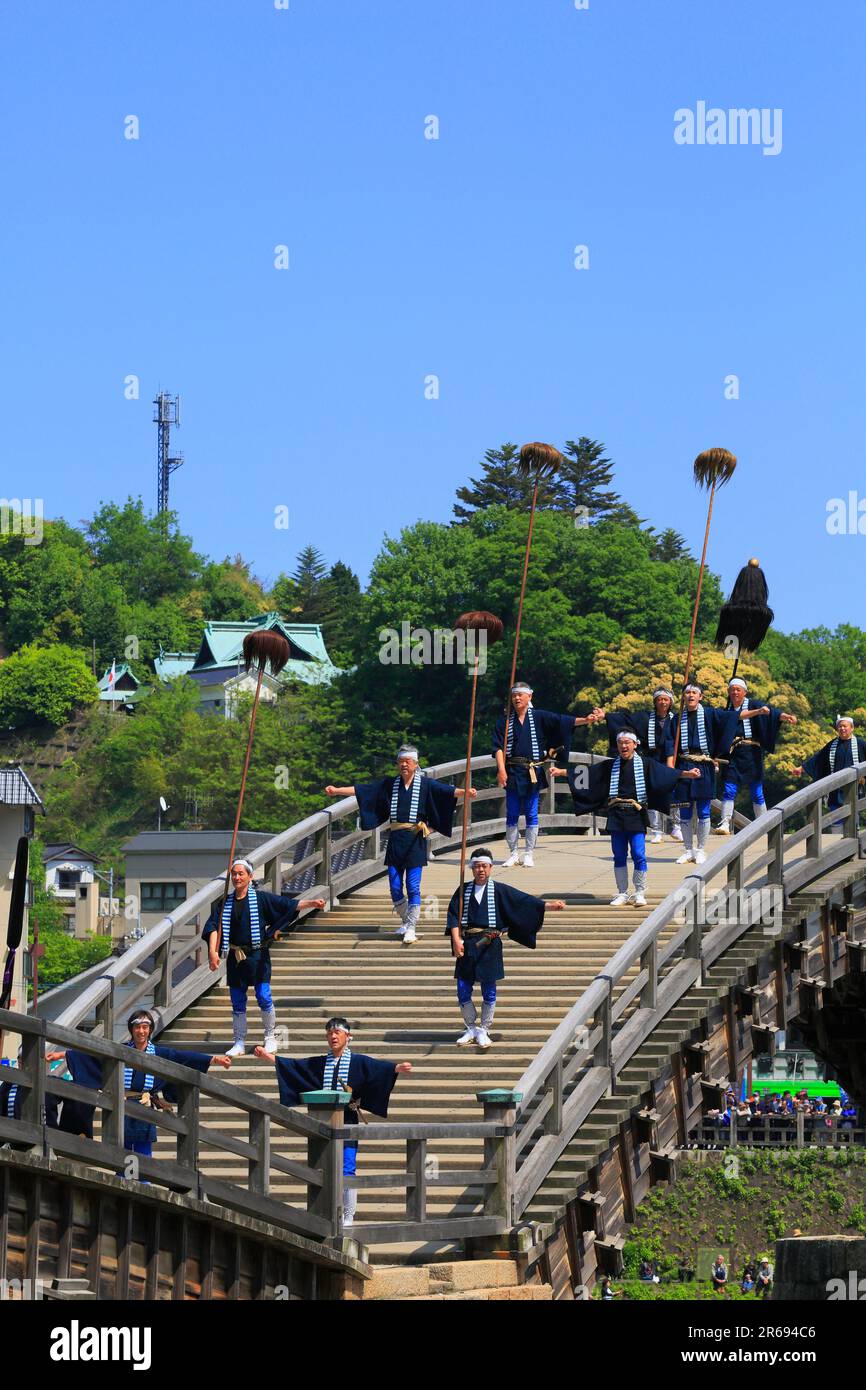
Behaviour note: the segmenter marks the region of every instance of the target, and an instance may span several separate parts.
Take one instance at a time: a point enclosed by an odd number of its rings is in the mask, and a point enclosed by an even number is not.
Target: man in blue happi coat
[[[556,759],[567,766],[574,726],[592,724],[603,717],[603,710],[596,709],[588,716],[563,715],[535,708],[532,703],[533,688],[525,682],[518,682],[511,688],[509,713],[500,716],[493,731],[492,754],[496,760],[498,785],[506,789],[506,841],[510,852],[502,867],[509,868],[519,863],[519,819],[522,813],[525,821],[525,840],[524,867],[534,867],[534,849],[537,841],[539,793],[548,786],[547,769]]]
[[[489,848],[474,850],[470,862],[473,881],[454,893],[449,904],[445,934],[451,936],[452,952],[456,960],[454,974],[457,986],[457,1000],[467,1029],[456,1043],[462,1047],[475,1043],[484,1050],[491,1045],[490,1030],[494,1017],[498,981],[505,977],[502,942],[503,935],[530,949],[535,949],[537,935],[543,924],[545,909],[562,910],[566,905],[564,900],[544,900],[492,880],[493,859]],[[482,999],[481,1024],[477,1027],[477,1012],[472,996],[475,983],[480,986]]]
[[[588,787],[578,786],[574,767],[568,771],[576,815],[602,811],[607,817],[614,859],[614,873],[617,891],[610,904],[618,908],[632,901],[637,908],[646,906],[647,864],[645,846],[645,834],[650,807],[662,811],[666,808],[670,794],[681,780],[693,781],[701,776],[697,769],[678,770],[650,756],[638,755],[637,750],[639,740],[633,730],[624,728],[616,736],[616,758],[595,765],[588,770]],[[633,864],[633,894],[628,890],[628,857],[630,851]]]
[[[405,744],[397,752],[398,775],[368,783],[341,787],[329,785],[324,789],[329,796],[356,796],[362,829],[372,829],[387,822],[389,832],[385,858],[393,907],[401,922],[395,934],[402,937],[403,945],[416,942],[421,908],[421,880],[423,868],[428,863],[426,838],[433,831],[450,839],[456,802],[464,796],[464,790],[428,777],[420,772],[418,751],[416,746]],[[473,788],[470,794],[474,798],[477,793]]]
[[[142,1112],[139,1116],[124,1118],[124,1148],[150,1158],[157,1135],[157,1128],[147,1117],[150,1109],[158,1110],[177,1101],[176,1084],[147,1071],[147,1056],[159,1057],[203,1073],[212,1065],[228,1069],[232,1060],[228,1054],[208,1054],[170,1048],[151,1042],[155,1026],[154,1016],[147,1009],[138,1009],[128,1019],[129,1040],[125,1045],[134,1052],[124,1070],[124,1099],[131,1102]],[[103,1064],[98,1057],[72,1049],[47,1053],[49,1062],[64,1057],[74,1083],[98,1091],[103,1086]],[[94,1108],[80,1102],[64,1100],[60,1129],[92,1139]],[[67,1106],[73,1107],[67,1116]]]
[[[793,769],[795,776],[808,776],[811,781],[817,781],[843,769],[866,761],[866,740],[854,734],[854,720],[852,716],[838,715],[835,722],[836,733],[834,738],[805,760],[804,764]],[[830,811],[837,810],[843,805],[842,792],[836,791],[829,795],[827,804]],[[832,829],[844,834],[846,826],[843,818],[833,824]],[[851,836],[855,836],[857,828],[849,825],[846,831]]]
[[[764,768],[764,756],[775,751],[780,725],[784,723],[796,724],[797,718],[774,707],[759,703],[749,698],[747,683],[740,677],[733,677],[728,684],[728,707],[736,711],[741,719],[739,730],[734,735],[727,764],[723,774],[722,819],[712,833],[729,836],[738,787],[746,784],[750,791],[754,818],[767,812],[763,786]]]
[[[653,692],[653,709],[634,711],[628,710],[602,712],[607,722],[609,737],[609,757],[617,757],[617,735],[621,730],[630,729],[636,734],[644,757],[649,757],[664,766],[674,768],[674,743],[677,717],[673,711],[673,692],[663,686]],[[683,838],[678,807],[671,807],[666,804],[663,810],[650,806],[648,812],[650,833],[649,842],[654,844],[662,841],[664,816],[669,814],[671,838],[680,842]]]
[[[329,1052],[325,1055],[301,1059],[280,1057],[261,1047],[256,1048],[256,1055],[275,1064],[281,1103],[288,1107],[300,1105],[303,1092],[336,1090],[351,1091],[352,1098],[345,1111],[345,1124],[359,1125],[361,1108],[387,1119],[389,1100],[398,1075],[408,1075],[412,1070],[411,1062],[387,1062],[352,1051],[349,1045],[352,1039],[349,1021],[345,1016],[334,1016],[327,1021],[325,1028]],[[343,1185],[343,1226],[352,1226],[357,1202],[357,1189]],[[357,1142],[343,1142],[343,1177],[355,1177],[357,1166]]]
[[[698,769],[700,778],[680,781],[672,794],[672,803],[679,804],[685,852],[675,861],[680,864],[691,862],[701,864],[706,861],[705,848],[710,830],[710,811],[718,760],[726,761],[740,718],[736,710],[716,708],[702,703],[703,687],[697,682],[686,685],[681,719],[677,767],[683,770]],[[693,807],[697,812],[697,831],[693,827]]]
[[[234,1042],[228,1053],[230,1057],[244,1055],[247,1023],[247,996],[249,988],[253,987],[261,1013],[265,1047],[276,1049],[276,1015],[270,988],[271,972],[270,945],[289,929],[303,909],[324,909],[325,899],[302,899],[270,893],[254,887],[252,862],[238,857],[231,866],[232,889],[221,906],[216,904],[201,934],[208,944],[209,966],[213,972],[219,968],[221,957],[227,957],[227,982],[231,996]]]

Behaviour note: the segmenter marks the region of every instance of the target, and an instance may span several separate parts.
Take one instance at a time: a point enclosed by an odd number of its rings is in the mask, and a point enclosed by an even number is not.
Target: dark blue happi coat
[[[0,1118],[6,1118],[20,1120],[22,1103],[25,1092],[17,1086],[14,1077],[14,1069],[11,1069],[13,1078],[0,1084]],[[58,1122],[58,1104],[54,1097],[46,1094],[45,1103],[45,1122],[48,1127],[57,1128]]]
[[[513,729],[513,739],[510,751],[506,754],[507,789],[516,792],[522,797],[534,790],[543,790],[549,783],[544,767],[535,768],[535,783],[531,779],[529,767],[523,766],[508,766],[509,758],[534,758],[528,709],[521,723],[512,707],[509,719],[509,730]],[[566,766],[574,731],[574,716],[558,714],[532,707],[537,738],[539,759],[553,755],[559,765]],[[505,747],[506,715],[501,715],[495,725],[492,742],[492,756]]]
[[[805,772],[814,782],[831,775],[831,771],[836,772],[855,765],[854,753],[856,749],[856,762],[861,763],[866,761],[866,739],[853,734],[851,740],[832,739],[823,747],[804,761],[803,766]],[[832,770],[830,763],[830,754],[835,742],[836,747]]]
[[[454,787],[433,779],[416,770],[415,777],[421,779],[416,822],[424,822],[431,830],[451,838],[456,798]],[[354,786],[362,829],[373,829],[390,821],[393,791],[395,780],[393,775],[373,782]],[[402,870],[425,865],[427,861],[426,837],[422,834],[400,829],[389,834],[384,864]],[[397,773],[399,781],[396,821],[410,823],[414,778],[407,788]]]
[[[714,793],[716,768],[712,762],[693,762],[684,757],[687,750],[697,753],[702,752],[698,735],[698,720],[697,711],[684,711],[687,722],[687,740],[680,739],[677,765],[680,769],[697,768],[701,774],[699,778],[679,781],[670,800],[677,804],[688,804],[694,801],[711,800]],[[739,721],[737,713],[730,709],[723,709],[701,704],[704,714],[708,756],[727,760],[732,740],[738,731]]]
[[[494,983],[505,976],[502,942],[502,936],[507,934],[511,940],[530,949],[536,949],[536,938],[543,925],[545,910],[545,901],[497,881],[494,888],[495,932],[490,936],[464,936],[464,955],[456,959],[454,977],[473,983],[485,984]],[[461,926],[465,889],[470,887],[466,925],[487,930],[491,926],[488,899],[491,883],[489,879],[480,902],[476,901],[474,881],[464,886],[464,895],[458,890],[453,894],[449,904],[445,934],[449,935],[453,928]]]
[[[764,772],[764,755],[774,753],[781,723],[782,710],[771,706],[769,715],[761,715],[752,719],[740,720],[732,740],[727,777],[725,767],[720,768],[721,779],[736,783],[743,781],[762,781]],[[746,697],[743,708],[761,708],[761,702],[753,701]]]
[[[68,1069],[74,1082],[90,1089],[99,1090],[102,1086],[102,1064],[99,1058],[69,1049],[66,1055]],[[93,1138],[93,1119],[96,1108],[77,1101],[64,1100],[60,1128],[65,1131]],[[155,1055],[199,1072],[207,1072],[213,1055],[172,1049],[155,1045]],[[124,1145],[129,1148],[133,1143],[153,1144],[157,1137],[157,1127],[147,1121],[126,1117],[124,1124]],[[147,1053],[136,1053],[136,1067],[133,1071],[129,1091],[142,1092],[145,1088]],[[154,1075],[151,1093],[161,1094],[168,1103],[177,1104],[178,1096],[175,1084]]]
[[[353,1102],[357,1102],[360,1108],[387,1119],[389,1100],[397,1078],[395,1064],[352,1051],[349,1063],[348,1083],[351,1089]],[[300,1097],[303,1092],[322,1090],[327,1055],[299,1059],[278,1057],[274,1060],[281,1104],[289,1107],[301,1104]],[[360,1123],[357,1111],[347,1106],[344,1113],[344,1122],[349,1125]]]
[[[627,834],[639,833],[646,825],[641,812],[635,808],[608,806],[614,761],[610,760],[588,767],[575,766],[569,769],[569,781],[576,815],[603,812],[607,815],[609,830],[621,831]],[[618,795],[637,799],[633,764],[639,758],[643,767],[646,796],[644,805],[645,809],[667,812],[671,793],[680,781],[679,772],[642,754],[635,754],[633,759],[620,759],[620,779]]]
[[[227,897],[233,911],[229,942],[245,951],[246,959],[239,962],[229,951],[226,978],[229,987],[250,987],[269,982],[271,978],[270,946],[276,932],[285,930],[295,922],[298,916],[298,898],[273,894],[256,887],[261,935],[261,944],[257,950],[253,948],[250,921],[249,894],[235,903],[233,892]],[[205,941],[216,930],[218,950],[221,944],[221,899],[215,903],[201,934]],[[239,912],[234,911],[235,906],[239,907]]]
[[[650,711],[610,711],[606,716],[609,739],[609,755],[615,758],[617,751],[616,736],[625,730],[634,732],[640,741],[640,754],[663,763],[666,759],[673,756],[677,715],[675,711],[669,712],[664,719],[659,719],[654,709]],[[654,746],[650,746],[650,731],[652,727]]]

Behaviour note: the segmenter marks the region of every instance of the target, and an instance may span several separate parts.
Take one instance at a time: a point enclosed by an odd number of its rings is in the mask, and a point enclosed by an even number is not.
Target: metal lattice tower
[[[166,392],[159,392],[153,403],[155,408],[154,420],[158,425],[158,497],[157,508],[160,513],[169,509],[169,476],[183,464],[183,455],[179,453],[172,457],[170,449],[170,431],[172,423],[179,428],[180,422],[180,396],[172,397]]]

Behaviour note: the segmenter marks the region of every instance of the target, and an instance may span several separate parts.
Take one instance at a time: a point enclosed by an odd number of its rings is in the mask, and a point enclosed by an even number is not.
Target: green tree
[[[122,508],[111,502],[103,504],[88,524],[86,533],[96,565],[116,576],[128,601],[154,602],[188,594],[201,574],[204,559],[194,551],[191,539],[177,530],[177,515],[173,511],[146,515],[141,498],[129,497]]]
[[[534,481],[519,471],[519,447],[511,443],[505,443],[498,449],[488,449],[481,464],[482,477],[471,479],[470,485],[457,488],[458,501],[452,510],[460,520],[468,520],[479,510],[496,506],[528,513],[533,495]],[[545,478],[540,482],[537,506],[544,508],[555,507],[562,508],[568,507],[568,493],[558,478]]]
[[[98,697],[98,687],[82,655],[61,643],[40,648],[27,644],[0,665],[0,720],[13,724],[26,724],[41,721],[59,725],[67,719],[75,707],[95,701]]]
[[[610,487],[613,474],[613,463],[605,456],[603,443],[581,436],[577,441],[567,440],[562,452],[566,461],[560,472],[561,480],[567,490],[567,506],[575,513],[581,512],[593,522],[603,519],[621,500],[618,493]]]

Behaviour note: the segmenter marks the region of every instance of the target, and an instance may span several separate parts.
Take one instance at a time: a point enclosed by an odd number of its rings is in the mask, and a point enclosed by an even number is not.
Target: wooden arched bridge
[[[459,841],[432,836],[418,943],[408,948],[396,939],[382,862],[384,834],[358,830],[352,797],[272,838],[252,855],[257,879],[270,889],[326,898],[328,905],[273,949],[273,988],[284,1053],[306,1056],[324,1050],[323,1022],[336,1011],[352,1018],[355,1050],[413,1063],[414,1074],[397,1082],[389,1121],[372,1121],[361,1131],[356,1226],[341,1231],[342,1118],[334,1100],[287,1112],[278,1103],[273,1068],[249,1054],[222,1080],[155,1062],[152,1070],[179,1076],[182,1099],[176,1115],[159,1114],[157,1157],[139,1160],[151,1204],[168,1187],[174,1215],[187,1205],[195,1219],[241,1223],[235,1230],[281,1231],[313,1260],[362,1287],[371,1257],[398,1263],[455,1246],[473,1256],[511,1251],[520,1281],[552,1284],[557,1298],[591,1287],[599,1269],[616,1270],[626,1224],[652,1183],[673,1178],[678,1150],[754,1054],[771,1051],[776,1030],[797,1019],[821,1033],[822,1010],[850,1008],[866,1016],[866,842],[859,828],[866,763],[798,791],[755,823],[739,818],[733,838],[712,840],[706,864],[677,866],[675,841],[651,847],[647,909],[612,908],[611,849],[590,818],[575,822],[567,788],[553,786],[544,794],[536,869],[498,870],[500,878],[530,892],[566,898],[566,911],[548,915],[535,954],[509,944],[490,1050],[454,1047],[460,1023],[444,916],[459,873]],[[64,1157],[112,1175],[122,1167],[122,1023],[133,1004],[147,1004],[157,1014],[161,1039],[175,1047],[222,1051],[231,1039],[230,1005],[222,976],[210,974],[198,932],[223,882],[215,879],[105,969],[53,1023],[0,1014],[0,1023],[24,1035],[24,1120],[0,1122],[0,1137],[29,1148],[21,1160],[62,1166]],[[40,1122],[44,1089],[70,1086],[46,1077],[39,1060],[46,1040],[93,1050],[104,1059],[100,1139],[91,1141],[44,1129]],[[470,838],[503,853],[503,800],[490,757],[474,759]],[[834,1057],[843,1085],[866,1100],[866,1068],[854,1049]],[[463,781],[462,762],[428,769],[439,778]],[[840,791],[843,809],[828,814],[823,799]]]

